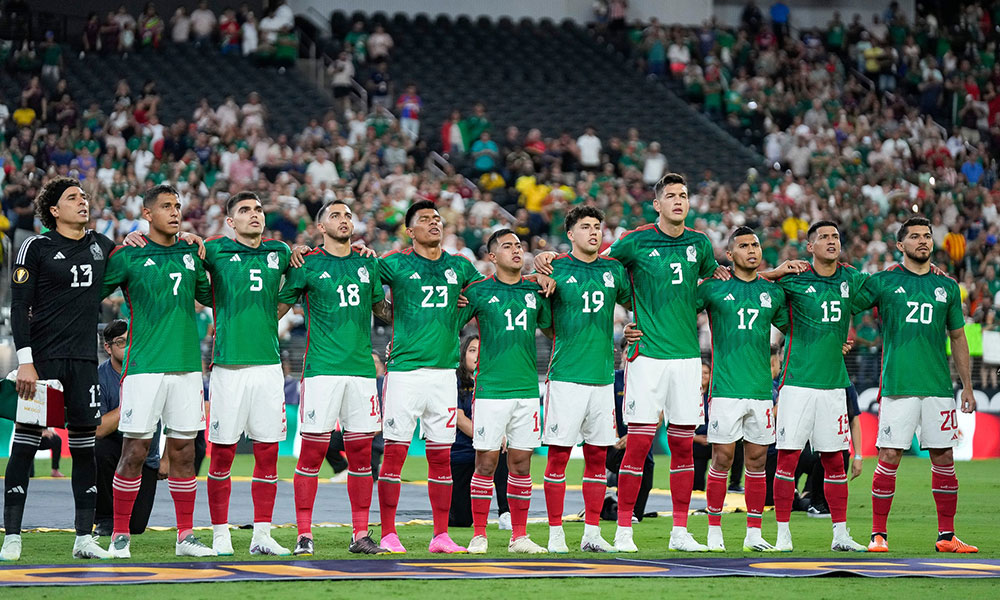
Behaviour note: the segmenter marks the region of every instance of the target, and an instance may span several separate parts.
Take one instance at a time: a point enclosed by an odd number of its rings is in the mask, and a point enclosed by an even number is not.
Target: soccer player
[[[200,350],[193,301],[211,304],[211,288],[202,262],[192,248],[176,243],[181,221],[181,208],[177,192],[172,186],[160,184],[147,190],[143,198],[143,217],[151,224],[146,247],[121,246],[110,255],[101,293],[105,296],[120,286],[124,292],[132,317],[121,390],[119,430],[124,436],[122,455],[114,480],[114,531],[109,551],[113,558],[130,558],[129,522],[141,480],[141,469],[158,420],[163,422],[169,468],[168,485],[174,502],[178,529],[175,552],[178,556],[215,556],[216,552],[199,541],[193,533],[193,513],[197,487],[194,469],[194,439],[205,427]]]
[[[45,184],[36,197],[36,214],[49,231],[29,238],[22,244],[15,258],[12,279],[11,323],[18,361],[16,386],[19,397],[32,399],[38,379],[58,379],[63,385],[66,423],[69,431],[69,447],[73,458],[72,487],[75,505],[75,524],[74,559],[110,558],[92,535],[96,502],[95,431],[101,419],[97,394],[98,381],[95,345],[100,286],[113,244],[108,238],[86,228],[89,218],[89,201],[76,179],[58,177]],[[44,428],[36,424],[16,423],[11,451],[4,478],[4,519],[5,535],[0,554],[0,560],[19,560],[22,548],[21,526],[31,467]]]
[[[348,463],[347,485],[352,514],[353,534],[349,549],[351,553],[378,554],[385,552],[369,535],[368,526],[373,487],[371,472],[372,441],[379,430],[381,421],[376,385],[376,372],[371,349],[371,313],[388,322],[392,320],[391,306],[385,298],[379,275],[379,265],[374,257],[366,256],[350,245],[354,229],[350,207],[341,200],[325,203],[317,215],[317,226],[324,236],[324,244],[307,255],[304,266],[290,272],[279,294],[279,319],[295,303],[304,297],[308,332],[299,413],[302,445],[294,477],[295,500],[298,538],[293,554],[306,556],[314,554],[314,545],[311,525],[317,487],[317,476],[330,444],[331,434],[338,421],[343,429]]]
[[[460,324],[475,316],[480,335],[479,358],[476,372],[472,422],[476,464],[470,487],[474,532],[467,551],[473,554],[486,554],[488,547],[486,527],[494,486],[494,476],[502,444],[506,440],[509,470],[507,492],[511,515],[512,534],[507,548],[510,553],[544,554],[547,550],[532,541],[525,531],[532,490],[530,470],[532,451],[540,445],[540,430],[535,331],[551,327],[551,310],[537,283],[526,280],[521,276],[523,250],[519,237],[507,228],[492,233],[487,243],[488,258],[496,267],[496,275],[471,284],[463,292],[469,303],[460,313]]]
[[[390,253],[379,260],[380,281],[390,287],[393,310],[391,353],[384,382],[383,405],[383,433],[385,440],[385,453],[378,483],[382,536],[379,546],[393,553],[406,553],[396,533],[395,519],[400,490],[400,474],[419,417],[425,439],[428,468],[428,490],[434,525],[429,551],[435,553],[466,552],[448,536],[448,517],[451,497],[450,448],[454,441],[457,404],[456,370],[458,363],[458,295],[467,285],[483,277],[466,258],[443,251],[441,244],[444,224],[432,201],[418,201],[409,207],[405,216],[406,233],[413,241],[412,248]]]
[[[774,496],[777,531],[776,549],[790,552],[793,548],[789,524],[795,487],[794,478],[800,455],[807,441],[818,452],[825,472],[823,488],[833,522],[832,551],[863,551],[867,549],[851,538],[846,526],[848,487],[842,452],[850,447],[850,423],[847,412],[846,388],[850,385],[842,354],[849,333],[852,301],[860,292],[866,276],[852,267],[837,262],[842,251],[838,226],[832,221],[817,221],[807,231],[807,250],[813,257],[811,268],[802,273],[785,276],[778,281],[786,296],[790,321],[776,418],[777,468],[774,479]],[[852,468],[857,475],[861,467],[859,454]]]
[[[788,318],[784,292],[781,287],[759,276],[761,249],[759,239],[749,227],[738,227],[729,238],[727,257],[733,264],[733,277],[728,280],[706,279],[697,289],[697,305],[707,311],[712,335],[712,373],[709,406],[708,440],[712,445],[712,459],[706,487],[706,495],[709,524],[707,544],[710,551],[725,552],[721,526],[721,514],[726,492],[726,484],[737,441],[743,439],[745,467],[745,501],[747,513],[747,530],[743,545],[743,551],[774,551],[774,547],[762,538],[761,523],[766,494],[765,464],[768,447],[775,439],[770,358],[771,323],[782,327]]]
[[[979,549],[962,541],[953,533],[957,502],[958,486],[952,451],[960,439],[945,340],[950,339],[952,355],[962,384],[960,408],[965,413],[973,413],[977,405],[973,395],[968,343],[965,334],[959,286],[953,279],[933,272],[930,259],[933,249],[931,223],[923,217],[912,217],[903,224],[897,234],[897,247],[903,254],[903,262],[868,278],[855,302],[854,313],[876,306],[882,323],[883,348],[878,437],[878,463],[872,482],[872,505],[873,517],[870,552],[888,552],[887,520],[895,489],[896,473],[903,451],[909,448],[917,427],[921,446],[928,450],[931,462],[932,490],[937,510],[939,535],[935,547],[938,552],[973,553]]]
[[[572,253],[560,255],[552,261],[552,277],[558,285],[551,298],[553,346],[545,399],[543,442],[549,447],[544,487],[549,529],[548,552],[568,553],[562,521],[566,485],[564,472],[572,449],[582,437],[585,464],[582,484],[585,509],[585,525],[580,547],[582,551],[607,552],[615,550],[600,534],[600,516],[606,489],[605,465],[607,450],[616,440],[614,385],[614,315],[616,303],[631,306],[631,286],[624,268],[619,261],[599,255],[604,214],[596,208],[583,205],[572,209],[565,218],[566,232],[572,244]]]
[[[245,432],[253,442],[254,466],[251,489],[254,511],[254,522],[250,550],[251,555],[287,555],[291,552],[272,538],[270,531],[276,493],[278,444],[286,438],[283,372],[281,368],[276,319],[278,291],[290,262],[291,250],[285,242],[263,238],[264,214],[262,203],[254,192],[244,191],[231,196],[226,203],[226,222],[235,231],[235,238],[220,236],[206,241],[205,267],[210,275],[215,326],[212,366],[209,388],[210,414],[207,440],[213,444],[207,484],[208,499],[213,530],[213,549],[221,556],[233,555],[228,515],[231,489],[230,472],[240,436]]]

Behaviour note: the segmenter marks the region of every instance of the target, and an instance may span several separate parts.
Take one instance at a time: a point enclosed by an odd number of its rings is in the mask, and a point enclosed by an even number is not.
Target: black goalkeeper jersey
[[[97,330],[101,290],[108,257],[115,244],[110,239],[88,229],[81,240],[69,239],[53,230],[27,239],[17,253],[12,274],[11,318],[14,341],[17,349],[31,347],[34,362],[56,359],[79,359],[96,361]]]

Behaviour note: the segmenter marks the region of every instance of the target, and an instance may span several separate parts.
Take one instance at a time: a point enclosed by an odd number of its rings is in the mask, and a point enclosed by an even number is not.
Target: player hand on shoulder
[[[772,275],[771,279],[776,279],[786,275],[802,273],[808,269],[810,265],[807,261],[801,260],[786,260],[773,270],[768,272],[767,275]]]
[[[148,243],[144,235],[140,231],[136,230],[131,232],[124,238],[123,243],[124,246],[129,246],[142,248]]]
[[[555,291],[556,285],[556,281],[547,275],[540,273],[535,273],[525,277],[525,279],[536,282],[541,287],[543,296],[548,297]]]
[[[206,255],[206,250],[203,238],[191,232],[180,232],[178,235],[178,240],[186,242],[189,245],[198,245],[198,256],[200,259],[204,259]]]
[[[853,459],[851,467],[851,472],[850,481],[855,479],[862,474],[863,468],[863,460],[861,456],[856,455]]]
[[[637,328],[636,323],[627,323],[624,329],[624,336],[627,342],[627,343],[631,344],[637,342],[643,336],[643,332]]]
[[[976,401],[971,387],[964,387],[961,394],[961,411],[964,413],[971,413],[976,411]],[[20,379],[20,370],[19,372],[19,381]]]
[[[544,275],[551,275],[553,271],[551,265],[552,261],[557,255],[557,253],[552,251],[546,251],[540,253],[534,257],[534,267],[537,272]]]
[[[942,269],[935,264],[931,263],[930,269],[933,274],[938,275],[944,276],[948,277],[949,275],[947,271]]]
[[[290,261],[290,265],[294,268],[298,268],[304,265],[304,256],[313,250],[309,246],[300,244],[293,246]]]
[[[713,274],[713,278],[725,281],[729,280],[732,276],[732,273],[729,268],[722,266],[718,266]]]
[[[17,372],[15,386],[19,397],[24,398],[33,398],[38,377],[36,370],[33,363],[27,363],[19,366]]]
[[[361,256],[365,258],[378,258],[378,252],[362,243],[358,244],[354,244],[354,248],[358,249]]]

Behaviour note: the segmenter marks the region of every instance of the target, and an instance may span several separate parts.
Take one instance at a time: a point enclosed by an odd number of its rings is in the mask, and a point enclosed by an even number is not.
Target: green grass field
[[[997,580],[935,580],[914,578],[885,580],[834,577],[830,578],[766,579],[709,578],[692,580],[624,579],[564,579],[477,581],[302,582],[297,584],[268,582],[149,585],[141,587],[144,598],[193,598],[242,596],[249,598],[314,594],[335,598],[370,594],[385,598],[418,598],[456,594],[478,598],[508,598],[523,594],[540,594],[547,598],[578,598],[582,594],[594,596],[636,593],[651,597],[689,592],[703,598],[733,598],[732,585],[742,586],[743,594],[750,597],[778,597],[841,598],[853,594],[866,598],[890,592],[910,599],[948,596],[995,597]],[[886,558],[933,557],[936,532],[935,508],[930,492],[929,462],[923,459],[906,458],[900,468],[896,495],[889,523],[891,552]],[[956,526],[961,538],[980,547],[978,558],[1000,558],[1000,535],[996,527],[996,499],[1000,493],[1000,461],[981,461],[957,464],[961,488]],[[790,557],[844,558],[829,551],[830,520],[808,518],[802,513],[793,513],[792,528],[796,550]],[[26,533],[21,564],[68,563],[72,539],[71,533]],[[866,461],[864,474],[851,483],[848,522],[857,541],[866,541],[870,525],[870,484],[874,461]],[[640,552],[635,558],[666,558],[670,522],[669,517],[645,520],[634,529]],[[133,541],[133,562],[172,562],[174,533],[149,532]],[[315,529],[317,559],[349,559],[347,529]],[[92,598],[111,590],[105,587],[17,589],[17,598]],[[431,533],[429,525],[401,526],[399,533],[411,559],[432,558],[425,548]],[[739,548],[745,525],[744,514],[727,514],[722,519],[728,547]],[[507,534],[490,527],[491,550],[488,556],[506,557]],[[402,475],[405,480],[425,479],[425,462],[410,458]],[[249,544],[250,531],[239,530],[232,533],[238,560],[256,560],[239,552]],[[708,518],[698,515],[690,517],[689,527],[697,539],[704,541]],[[529,533],[544,546],[548,534],[545,523],[529,525]],[[581,523],[566,523],[567,537],[571,549],[582,533]],[[276,529],[274,538],[289,545],[294,542],[294,528]],[[241,456],[232,470],[234,475],[250,475],[250,461]],[[764,536],[773,542],[775,529],[773,512],[764,517]],[[579,482],[583,462],[574,460],[569,467],[568,482]],[[665,486],[666,461],[658,461],[656,485]],[[455,529],[451,533],[460,544],[471,538],[471,530]],[[293,459],[282,459],[279,472],[283,477],[291,475]],[[533,471],[535,482],[540,484],[544,459],[536,458]],[[603,524],[606,538],[614,535],[614,523]],[[544,502],[541,490],[536,490],[533,502]],[[718,556],[739,557],[744,553],[732,551]],[[595,557],[574,551],[568,557]],[[39,460],[35,469],[47,469],[47,463]]]

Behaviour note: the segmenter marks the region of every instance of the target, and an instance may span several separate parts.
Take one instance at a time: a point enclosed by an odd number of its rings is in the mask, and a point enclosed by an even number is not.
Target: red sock
[[[130,520],[134,504],[140,488],[141,477],[130,479],[115,473],[113,480],[113,513],[114,517],[113,536],[120,534],[130,535]]]
[[[251,492],[254,508],[254,523],[270,523],[272,519],[277,487],[277,468],[278,442],[271,443],[253,442],[253,449],[255,461],[252,475]]]
[[[777,522],[789,523],[795,491],[794,477],[800,455],[802,450],[779,450],[777,456],[777,466],[773,484],[774,509]]]
[[[745,469],[745,503],[747,511],[747,528],[761,528],[762,518],[766,495],[766,471],[752,472]]]
[[[230,473],[236,452],[236,444],[226,445],[213,443],[207,482],[207,493],[212,525],[228,523],[228,514],[231,492],[231,484]]]
[[[396,533],[395,519],[400,493],[400,474],[407,455],[409,442],[386,440],[383,460],[378,483],[378,501],[379,499],[382,537]]]
[[[490,507],[494,490],[493,476],[487,477],[474,473],[471,480],[470,487],[470,491],[474,531],[475,536],[486,535],[486,530]]]
[[[896,473],[898,466],[879,460],[874,472],[872,486],[872,533],[887,533],[887,519],[890,511],[896,484]]]
[[[352,520],[354,539],[367,534],[373,487],[371,468],[372,441],[375,434],[365,433],[344,432],[344,442],[348,463],[348,471],[347,490],[351,506]]]
[[[450,460],[451,444],[427,441],[426,446],[426,455],[428,463],[428,493],[432,510],[434,529],[434,536],[448,532],[448,521],[451,503],[451,492],[452,482]]]
[[[636,501],[641,484],[644,463],[652,444],[657,425],[653,424],[629,424],[628,429],[628,434],[625,451],[619,472],[618,485],[618,527],[630,527]]]
[[[672,502],[672,510],[673,526],[686,528],[694,480],[693,439],[696,426],[669,425],[667,429],[668,439],[668,445],[671,453],[670,482],[670,491]]]
[[[549,526],[562,526],[566,485],[565,474],[566,467],[571,453],[571,448],[563,446],[549,446],[543,486]]]
[[[721,526],[721,515],[723,510],[726,493],[728,470],[722,471],[716,470],[714,466],[710,466],[707,474],[706,493],[706,512],[708,516],[708,524],[711,526]]]
[[[819,453],[824,470],[824,492],[831,515],[832,523],[846,523],[846,516],[848,495],[847,476],[844,468],[843,455],[839,452],[827,452]]]
[[[532,492],[532,484],[530,475],[517,476],[510,472],[508,476],[507,491],[511,514],[512,534],[511,540],[525,536],[527,518]]]
[[[299,536],[312,537],[311,527],[317,489],[318,474],[330,443],[331,433],[316,434],[303,433],[300,453],[295,470],[293,481],[297,528]]]
[[[183,478],[185,479],[168,477],[168,486],[174,503],[178,534],[178,540],[182,540],[193,531],[193,515],[196,497],[197,481],[195,477]]]
[[[959,486],[953,462],[947,465],[940,465],[932,464],[931,468],[932,474],[932,490],[937,510],[939,533],[954,533],[954,518],[956,513],[958,492]]]
[[[599,447],[584,443],[583,450],[585,463],[582,484],[582,491],[585,508],[585,524],[590,525],[600,525],[600,515],[605,495],[607,482],[605,465],[607,452],[606,447]]]

